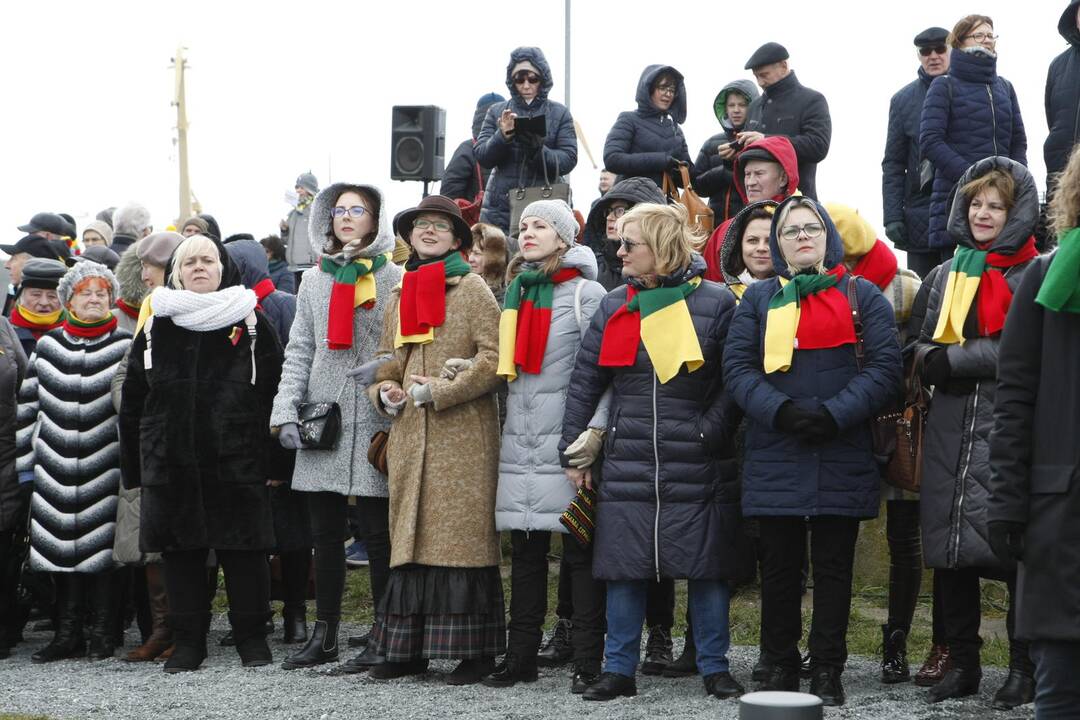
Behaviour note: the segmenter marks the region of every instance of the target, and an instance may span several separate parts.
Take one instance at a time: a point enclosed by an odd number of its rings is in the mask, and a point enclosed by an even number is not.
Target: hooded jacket
[[[514,188],[540,186],[545,182],[545,170],[550,183],[562,182],[577,165],[577,139],[572,116],[565,106],[548,98],[553,82],[551,70],[541,50],[535,47],[520,47],[512,51],[506,71],[506,84],[510,92],[510,100],[489,107],[474,149],[476,159],[482,168],[493,169],[487,181],[480,221],[497,226],[509,236],[510,206],[509,192]],[[531,146],[529,138],[518,132],[505,139],[497,122],[506,107],[520,118],[546,116],[546,135],[540,146]],[[514,66],[521,61],[528,61],[538,70],[542,80],[537,96],[528,105],[520,95],[511,77]]]
[[[954,50],[951,54],[949,74],[934,79],[927,93],[920,125],[920,146],[924,155],[934,163],[935,171],[930,210],[928,249],[935,250],[954,248],[956,242],[947,226],[951,194],[961,177],[973,163],[991,156],[1004,156],[1026,166],[1027,141],[1018,101],[1013,86],[996,72],[997,58],[981,48]]]
[[[739,79],[725,85],[714,99],[714,112],[722,128],[721,132],[710,137],[703,145],[693,166],[692,183],[695,190],[700,196],[707,196],[717,223],[725,222],[735,216],[745,203],[735,187],[733,171],[734,160],[724,160],[718,154],[718,146],[735,141],[737,133],[744,127],[735,127],[727,115],[726,102],[730,93],[740,93],[750,102],[758,97],[757,86],[751,80]]]
[[[902,382],[902,359],[891,306],[871,282],[845,274],[836,288],[846,296],[848,284],[854,282],[862,321],[865,355],[862,369],[858,365],[853,344],[824,349],[794,350],[789,371],[764,373],[763,352],[769,302],[782,286],[778,277],[791,278],[777,241],[778,220],[790,197],[776,209],[770,236],[770,248],[777,277],[755,283],[746,290],[733,318],[724,355],[724,380],[733,397],[749,419],[744,456],[742,509],[745,516],[806,516],[833,515],[871,519],[878,514],[880,476],[873,453],[870,421],[878,411],[897,396]],[[775,427],[779,408],[789,401],[812,410],[822,404],[840,429],[837,437],[820,445],[811,445]],[[844,250],[840,235],[824,208],[814,203],[826,227],[825,267],[829,270],[842,262]]]
[[[225,244],[226,251],[236,265],[243,285],[253,291],[259,283],[270,278],[268,270],[268,262],[265,251],[261,245],[253,239],[238,239]],[[260,300],[259,307],[268,318],[273,326],[283,349],[288,343],[290,330],[296,311],[296,296],[276,289]]]
[[[970,338],[961,343],[940,346],[932,341],[941,308],[941,299],[954,261],[950,259],[928,274],[919,295],[926,294],[926,311],[919,333],[918,344],[945,348],[953,378],[974,381],[974,390],[962,394],[936,387],[930,404],[923,446],[923,469],[920,508],[925,562],[931,568],[995,567],[1000,564],[989,547],[986,519],[991,468],[989,461],[989,441],[993,422],[1000,336]],[[997,168],[1012,173],[1016,186],[1014,205],[999,236],[990,246],[991,252],[1012,255],[1032,236],[1039,214],[1038,190],[1030,173],[1021,164],[1004,157],[989,157],[977,162],[958,180],[961,186]],[[948,229],[958,246],[976,247],[967,218],[971,198],[957,193],[948,220]],[[1031,260],[1002,271],[1010,288],[1014,292]],[[973,302],[967,323],[974,321],[978,304]]]
[[[732,579],[736,576],[735,537],[738,525],[738,488],[733,439],[740,417],[721,380],[720,363],[735,302],[731,293],[720,285],[705,281],[685,299],[706,363],[693,373],[683,369],[662,386],[642,343],[632,367],[606,367],[598,364],[604,330],[613,314],[626,302],[626,288],[619,288],[604,297],[587,330],[571,376],[562,431],[561,452],[588,426],[606,388],[612,387],[611,407],[605,440],[594,544],[593,573],[599,580],[637,580],[655,578]],[[704,261],[695,253],[689,267],[668,282],[676,284],[705,273]]]
[[[933,78],[920,67],[917,78],[894,94],[890,101],[887,135],[882,165],[882,192],[884,212],[883,221],[886,226],[899,222],[904,224],[909,245],[898,250],[925,250],[927,246],[930,198],[928,193],[920,192],[920,178],[919,169],[923,156],[919,143],[920,123],[924,101]]]
[[[685,122],[687,111],[686,90],[683,75],[673,67],[661,65],[649,65],[641,74],[636,91],[637,110],[620,113],[606,138],[603,154],[605,169],[617,174],[618,181],[630,177],[647,177],[659,187],[672,157],[676,157],[687,164],[691,163],[685,138],[680,125]],[[671,74],[676,80],[676,94],[669,111],[661,111],[654,106],[650,97],[652,86],[662,73]]]
[[[666,204],[666,200],[655,183],[646,178],[634,177],[617,182],[605,195],[594,202],[587,219],[586,225],[592,236],[598,239],[592,249],[596,256],[597,268],[597,280],[608,293],[624,283],[622,275],[622,261],[617,255],[619,243],[606,237],[606,214],[610,206],[617,200],[623,200],[631,206],[643,203]]]
[[[800,181],[799,188],[804,195],[816,200],[816,165],[827,157],[831,141],[832,123],[827,101],[821,93],[802,86],[793,70],[786,77],[767,88],[750,104],[746,129],[761,132],[768,136],[779,135],[788,137],[797,153]]]
[[[488,110],[491,106],[505,101],[501,96],[490,94],[484,96],[476,107],[474,113],[470,138],[461,142],[446,165],[439,189],[440,194],[455,199],[463,199],[472,202],[479,191],[485,187],[491,170],[482,167],[478,168],[474,148]]]
[[[297,422],[297,406],[304,402],[338,402],[342,415],[342,425],[337,447],[331,450],[297,450],[292,489],[307,492],[334,492],[342,495],[388,497],[387,478],[373,468],[366,458],[370,440],[375,433],[389,428],[389,422],[380,416],[357,390],[354,380],[345,375],[349,369],[373,359],[381,336],[393,289],[400,284],[403,272],[396,264],[388,263],[375,273],[376,297],[374,307],[359,307],[354,310],[353,347],[345,350],[330,350],[326,342],[333,277],[316,266],[305,271],[296,300],[296,313],[290,331],[280,385],[273,404],[271,427]],[[318,194],[310,208],[310,250],[315,255],[322,255],[331,226],[331,207],[347,185],[338,183],[327,187]],[[372,244],[360,251],[360,257],[373,257],[393,250],[395,245],[390,214],[380,191],[375,186],[359,186],[376,199],[378,207],[377,235]]]
[[[1080,6],[1080,0],[1070,0],[1060,18],[1057,30],[1070,46],[1053,60],[1048,69],[1045,92],[1045,111],[1049,132],[1043,147],[1045,162],[1049,178],[1063,170],[1074,144],[1080,137],[1080,31],[1077,26],[1077,11]]]
[[[508,384],[507,411],[501,442],[495,516],[496,530],[512,530],[566,532],[559,519],[575,495],[574,487],[568,482],[560,462],[558,445],[561,437],[567,391],[581,340],[606,291],[597,283],[595,258],[590,248],[574,244],[563,257],[562,268],[578,268],[582,276],[554,286],[549,333],[540,374],[520,373],[515,381]],[[593,427],[605,427],[607,419],[606,413],[592,422]]]
[[[760,208],[777,208],[778,202],[771,200],[766,200],[748,205],[734,217],[727,227],[719,254],[720,266],[724,282],[740,300],[749,285],[745,284],[742,274],[747,271],[742,258],[742,236],[751,218],[753,211]]]
[[[797,156],[790,139],[780,136],[769,136],[746,147],[735,157],[733,164],[734,185],[743,203],[748,201],[745,189],[744,168],[745,160],[741,158],[748,149],[765,150],[781,165],[788,179],[785,193],[773,196],[770,200],[779,203],[787,197],[799,192],[801,178]],[[723,282],[723,275],[719,260],[720,248],[725,238],[731,223],[730,219],[718,227],[709,238],[703,251],[703,256],[708,268],[705,277],[711,280]]]

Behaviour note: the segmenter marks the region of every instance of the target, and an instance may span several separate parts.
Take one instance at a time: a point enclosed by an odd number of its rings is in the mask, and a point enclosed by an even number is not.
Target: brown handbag
[[[683,190],[680,196],[678,188],[668,172],[664,172],[662,191],[664,195],[673,201],[684,206],[688,213],[689,225],[706,238],[710,236],[713,230],[714,220],[714,212],[693,189],[690,180],[688,168],[683,164],[680,169]]]
[[[388,476],[388,453],[389,431],[379,430],[372,436],[367,453],[367,458],[370,464],[380,473]],[[406,371],[412,352],[414,345],[409,343],[406,353],[405,361],[402,367],[404,372]]]

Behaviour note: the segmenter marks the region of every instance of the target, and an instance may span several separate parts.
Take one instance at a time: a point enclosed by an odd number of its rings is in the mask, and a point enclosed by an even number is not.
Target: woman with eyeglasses
[[[847,657],[846,636],[849,619],[854,552],[860,521],[877,516],[880,478],[872,447],[870,420],[901,391],[902,361],[892,307],[872,282],[846,272],[842,239],[822,205],[797,195],[779,204],[772,219],[769,242],[776,277],[756,282],[746,289],[733,319],[724,356],[724,382],[749,419],[743,467],[742,514],[759,522],[762,575],[762,647],[767,673],[758,690],[798,691],[800,682],[801,576],[809,518],[814,599],[809,645],[812,675],[809,690],[830,706],[843,705],[845,697],[840,677]],[[852,294],[861,318],[861,337],[853,321]]]
[[[545,185],[545,174],[550,183],[563,182],[577,164],[577,139],[572,116],[564,105],[548,98],[554,83],[550,68],[542,51],[536,47],[520,47],[512,51],[507,67],[506,82],[511,97],[508,101],[496,103],[489,108],[475,146],[475,157],[480,166],[493,169],[488,179],[480,220],[498,227],[509,236],[516,236],[517,228],[510,228],[511,214],[510,194],[512,190]],[[528,121],[531,125],[525,129],[518,128],[517,120]],[[544,126],[542,132],[536,126],[536,122]]]
[[[323,189],[312,203],[308,228],[312,250],[319,262],[303,273],[270,425],[278,429],[280,444],[297,452],[290,489],[306,494],[314,551],[316,602],[316,622],[306,645],[283,661],[283,669],[310,667],[339,660],[338,633],[346,570],[344,546],[348,499],[354,496],[365,527],[373,604],[377,602],[385,587],[390,567],[388,479],[367,461],[372,435],[390,426],[357,391],[370,381],[369,367],[375,356],[392,290],[401,280],[402,270],[390,260],[396,242],[381,192],[375,186],[338,183]],[[301,431],[298,409],[301,403],[337,403],[341,413],[341,430],[332,449],[309,448]],[[360,672],[378,659],[366,652],[337,669],[342,672]]]
[[[499,423],[494,392],[501,381],[496,373],[499,354],[499,306],[483,279],[472,271],[462,255],[471,248],[473,237],[455,202],[437,194],[395,217],[395,229],[413,246],[402,283],[391,296],[379,348],[391,356],[378,369],[367,394],[377,411],[392,422],[386,453],[389,476],[392,557],[389,582],[377,608],[377,621],[369,648],[385,660],[370,670],[369,677],[382,680],[425,673],[431,659],[452,659],[460,662],[445,680],[452,685],[474,684],[495,668],[495,658],[506,650],[506,633],[498,535],[495,528],[495,504],[499,456]]]
[[[645,177],[662,187],[663,175],[667,171],[680,184],[679,167],[692,165],[683,131],[680,126],[686,119],[687,107],[686,90],[682,74],[673,67],[661,65],[650,65],[641,73],[636,92],[637,110],[622,112],[609,132],[604,147],[604,164],[607,169],[616,173],[620,179],[631,177]]]
[[[928,261],[937,264],[951,258],[957,244],[947,228],[950,196],[960,178],[972,163],[991,156],[1004,156],[1026,166],[1027,139],[1016,94],[1011,83],[997,74],[997,40],[992,19],[983,15],[968,15],[957,22],[947,41],[952,49],[948,73],[935,78],[927,92],[920,125],[920,146],[924,157],[933,163],[934,175],[931,198],[928,243],[928,252],[938,254]]]

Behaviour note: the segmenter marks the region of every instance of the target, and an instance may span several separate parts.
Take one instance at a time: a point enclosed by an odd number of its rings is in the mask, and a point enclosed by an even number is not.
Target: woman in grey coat
[[[502,436],[495,518],[498,531],[511,530],[513,566],[508,649],[504,662],[483,682],[490,687],[504,687],[537,678],[537,656],[547,604],[547,558],[552,532],[567,533],[560,519],[577,492],[561,466],[558,445],[561,434],[567,389],[582,337],[605,292],[596,279],[597,267],[593,251],[574,242],[578,227],[570,207],[561,200],[532,202],[523,212],[520,227],[520,252],[511,263],[505,310],[501,325],[499,374],[509,381],[506,419]],[[592,577],[591,549],[583,549],[573,537],[563,534],[562,549],[573,579],[574,611],[575,686],[598,678],[603,650],[603,588]],[[537,334],[524,331],[537,321],[547,324],[546,342],[528,342]],[[606,404],[591,425],[599,429],[606,425]]]
[[[390,426],[357,392],[352,379],[360,366],[372,361],[382,330],[385,310],[393,288],[400,283],[402,271],[390,261],[394,238],[381,192],[373,186],[338,183],[321,191],[312,204],[309,229],[312,251],[320,257],[319,264],[304,271],[296,302],[296,313],[285,354],[282,376],[270,423],[280,430],[281,445],[297,450],[292,490],[309,493],[308,504],[315,550],[316,623],[306,646],[283,662],[284,669],[307,667],[338,660],[337,635],[345,576],[344,545],[348,497],[356,496],[367,534],[373,602],[377,603],[389,575],[388,479],[367,462],[367,453],[373,434]],[[300,439],[297,409],[304,402],[337,402],[342,412],[341,432],[334,450],[306,449]],[[336,285],[350,285],[350,292],[332,293]],[[365,666],[349,666],[358,672]]]

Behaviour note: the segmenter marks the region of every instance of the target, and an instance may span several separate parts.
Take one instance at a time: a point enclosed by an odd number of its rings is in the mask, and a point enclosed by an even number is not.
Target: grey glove
[[[282,447],[289,450],[297,450],[303,447],[297,423],[286,423],[280,426],[278,440]]]
[[[605,434],[603,430],[590,427],[581,433],[576,440],[567,447],[564,453],[571,467],[580,469],[589,467],[594,464],[600,452]]]
[[[448,358],[445,362],[440,374],[440,378],[449,380],[453,380],[459,373],[472,368],[475,362],[471,359],[463,358]]]
[[[433,402],[432,392],[429,384],[422,384],[416,383],[409,388],[408,393],[413,400],[416,407],[420,407],[425,404]]]
[[[387,355],[375,358],[347,371],[346,376],[351,378],[360,386],[367,387],[375,382],[375,376],[380,366],[392,359],[393,356]]]

